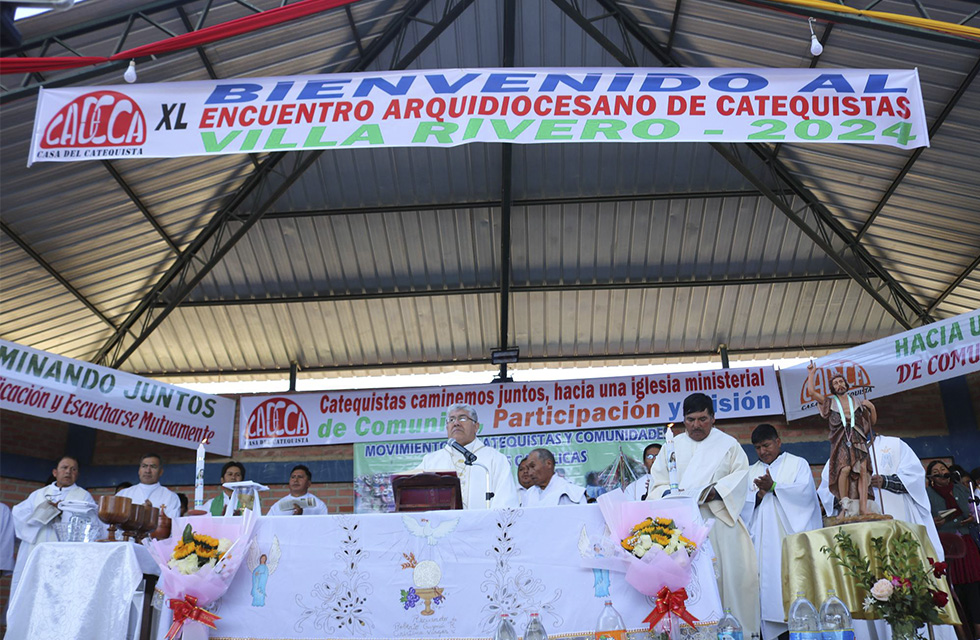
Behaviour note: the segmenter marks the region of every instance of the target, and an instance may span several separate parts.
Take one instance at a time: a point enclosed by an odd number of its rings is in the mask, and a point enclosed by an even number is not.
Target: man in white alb
[[[639,477],[632,483],[625,488],[624,492],[628,499],[636,501],[644,500],[649,489],[651,479],[650,470],[660,451],[663,445],[656,443],[651,443],[644,448],[643,455],[643,463],[647,471],[647,473]]]
[[[530,472],[528,471],[529,463],[528,457],[524,457],[518,465],[517,472],[518,485],[517,489],[518,493],[518,499],[519,503],[523,503],[525,494],[533,485],[533,481]]]
[[[460,481],[463,509],[487,509],[487,493],[492,494],[489,501],[489,508],[518,507],[518,496],[510,462],[508,458],[476,437],[480,427],[476,410],[467,404],[456,404],[447,409],[447,434],[450,439],[477,457],[472,465],[465,464],[465,455],[448,443],[441,448],[425,455],[421,463],[413,472],[455,471]]]
[[[142,504],[149,500],[152,506],[158,508],[170,518],[176,518],[180,516],[180,501],[178,495],[160,484],[160,479],[164,472],[164,467],[161,456],[154,453],[143,454],[140,460],[138,472],[140,483],[119,491],[116,495],[130,498],[134,504]]]
[[[748,531],[740,517],[747,489],[748,459],[741,446],[735,438],[714,428],[714,409],[712,399],[703,393],[694,393],[685,398],[683,405],[685,432],[674,440],[679,490],[697,499],[703,519],[716,519],[709,535],[717,560],[718,585],[723,606],[730,609],[740,622],[746,636],[760,631],[759,585],[756,554]],[[651,468],[652,484],[646,500],[656,500],[671,492],[665,455],[659,455]]]
[[[326,505],[317,497],[308,491],[312,483],[312,472],[304,465],[296,465],[291,472],[289,482],[289,494],[275,503],[267,515],[281,516],[286,515],[326,515],[328,511]]]
[[[73,514],[60,508],[65,501],[89,503],[95,507],[95,502],[90,493],[76,484],[79,468],[77,460],[69,456],[63,456],[57,463],[51,474],[56,478],[53,483],[32,492],[28,498],[14,507],[11,513],[17,538],[21,541],[15,564],[11,587],[11,598],[33,547],[39,543],[58,540],[53,524],[60,522],[67,522]],[[96,512],[93,508],[88,517],[97,525]]]
[[[555,456],[547,449],[539,448],[532,451],[528,456],[528,470],[534,484],[524,494],[521,507],[530,507],[559,506],[573,504],[586,504],[585,489],[568,481],[555,473]]]
[[[757,553],[761,594],[762,640],[773,640],[788,630],[783,604],[781,558],[782,541],[785,536],[820,528],[822,524],[820,508],[809,463],[804,459],[781,450],[781,441],[775,428],[770,424],[761,424],[752,432],[752,443],[759,458],[758,462],[751,466],[747,477],[748,487],[742,518],[749,530]]]

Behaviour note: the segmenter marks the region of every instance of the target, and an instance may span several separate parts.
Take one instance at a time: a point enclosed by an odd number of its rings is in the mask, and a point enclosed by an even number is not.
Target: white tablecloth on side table
[[[144,548],[130,543],[68,543],[52,542],[38,545],[32,551],[8,610],[8,626],[6,638],[10,640],[87,640],[97,638],[101,640],[126,640],[131,604],[144,573],[159,574],[158,568]]]

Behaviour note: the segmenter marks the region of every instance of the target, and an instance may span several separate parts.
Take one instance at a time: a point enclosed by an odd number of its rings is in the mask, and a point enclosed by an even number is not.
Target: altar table
[[[928,566],[928,557],[937,558],[936,553],[923,526],[899,520],[884,520],[827,527],[785,537],[782,545],[783,589],[783,602],[787,612],[797,593],[802,591],[817,608],[824,599],[828,589],[833,589],[850,611],[853,619],[874,620],[874,614],[863,609],[862,602],[867,593],[856,585],[853,578],[849,576],[826,554],[821,551],[823,546],[832,547],[836,544],[834,537],[840,529],[848,533],[865,558],[871,559],[871,570],[875,571],[877,566],[873,559],[872,538],[881,536],[887,542],[905,530],[911,532],[919,543],[919,555],[923,566]],[[943,624],[960,624],[951,598],[939,616]],[[950,586],[945,577],[938,580],[940,589],[950,593]]]
[[[487,638],[493,635],[500,613],[507,611],[521,636],[531,613],[538,611],[549,636],[591,635],[606,599],[610,597],[632,631],[648,628],[642,621],[655,605],[625,582],[624,574],[584,568],[582,555],[594,553],[592,543],[603,534],[605,525],[597,505],[509,510],[456,511],[259,518],[249,560],[242,565],[214,612],[221,617],[211,638],[239,639],[374,638]],[[708,544],[694,562],[695,579],[689,589],[688,609],[698,618],[712,624],[722,613]],[[173,531],[180,531],[188,521],[196,527],[205,517],[176,520]],[[703,627],[700,634],[706,637],[711,628]]]
[[[125,640],[130,632],[131,614],[138,619],[141,602],[133,602],[144,574],[159,575],[159,570],[146,549],[131,543],[85,543],[45,542],[33,548],[8,609],[8,625],[6,639],[11,640],[71,640],[76,639]]]

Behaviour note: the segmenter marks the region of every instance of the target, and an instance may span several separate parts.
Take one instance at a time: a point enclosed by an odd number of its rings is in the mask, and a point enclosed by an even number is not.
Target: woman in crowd
[[[965,550],[965,556],[961,558],[952,558],[947,555],[949,580],[956,592],[964,611],[971,620],[964,622],[975,638],[980,637],[980,571],[980,550],[970,533],[972,518],[969,490],[961,484],[953,482],[949,468],[944,462],[935,459],[927,467],[928,493],[932,512],[937,528],[941,534],[954,534],[962,539]]]

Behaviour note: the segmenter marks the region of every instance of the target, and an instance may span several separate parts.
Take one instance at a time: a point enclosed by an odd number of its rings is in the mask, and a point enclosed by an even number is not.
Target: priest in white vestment
[[[758,462],[751,466],[747,477],[748,487],[742,518],[750,532],[757,554],[761,593],[762,640],[773,640],[783,633],[788,632],[782,594],[781,550],[783,537],[822,527],[821,511],[809,463],[804,459],[781,450],[781,441],[775,428],[769,424],[761,424],[752,432],[752,443],[759,458]]]
[[[328,514],[327,506],[317,497],[308,491],[312,483],[312,472],[304,465],[296,465],[291,471],[289,482],[289,494],[276,502],[272,507],[267,515],[281,516],[286,515],[324,515]]]
[[[574,484],[568,481],[563,477],[555,473],[555,457],[548,449],[540,448],[532,451],[528,456],[528,468],[533,484],[526,492],[522,498],[521,507],[532,507],[558,506],[574,504],[587,504],[585,488]]]
[[[712,399],[701,392],[686,397],[683,405],[685,433],[674,439],[674,450],[680,491],[697,499],[704,520],[715,519],[709,535],[717,560],[718,585],[723,606],[730,609],[741,624],[746,637],[760,631],[760,614],[759,583],[756,554],[748,531],[740,517],[747,491],[748,459],[737,439],[714,428],[714,409]],[[667,455],[658,455],[651,469],[652,485],[646,500],[657,500],[671,492],[667,466]]]
[[[519,506],[517,490],[511,464],[508,458],[495,449],[484,444],[476,435],[480,426],[475,408],[465,404],[456,404],[447,410],[447,434],[450,439],[477,457],[472,465],[465,464],[466,457],[450,443],[435,451],[426,454],[418,467],[413,472],[455,471],[460,481],[463,509],[484,509],[488,507],[487,494],[490,493],[489,508],[515,508]]]
[[[66,501],[90,503],[94,508],[96,504],[90,493],[76,484],[78,473],[78,461],[72,457],[64,456],[58,462],[52,473],[55,479],[53,483],[35,491],[25,500],[14,507],[11,513],[17,538],[21,540],[15,564],[10,593],[12,596],[31,551],[36,544],[58,540],[53,524],[61,522],[67,523],[73,514],[60,508],[61,504]],[[99,526],[95,508],[88,515],[94,526]]]
[[[944,561],[944,552],[932,517],[929,499],[926,490],[925,470],[917,456],[908,444],[898,437],[880,435],[873,432],[873,440],[871,446],[871,488],[869,495],[885,514],[899,520],[921,525],[925,528],[935,552],[934,558],[938,561]],[[872,621],[854,620],[856,638],[860,640],[891,640],[891,630],[884,621]],[[840,509],[829,489],[827,464],[822,471],[818,495],[828,515]],[[957,637],[951,625],[938,625],[933,627],[935,639],[952,640]]]
[[[160,479],[164,471],[163,459],[157,454],[152,453],[141,456],[138,472],[140,483],[119,491],[116,495],[130,498],[134,504],[144,504],[148,499],[152,506],[157,508],[168,517],[172,519],[180,516],[180,501],[178,495],[160,484]]]
[[[624,491],[628,499],[636,501],[644,500],[649,490],[651,478],[650,470],[660,451],[663,445],[656,443],[651,443],[644,448],[643,457],[643,463],[647,471],[647,473],[639,477],[625,488]]]

